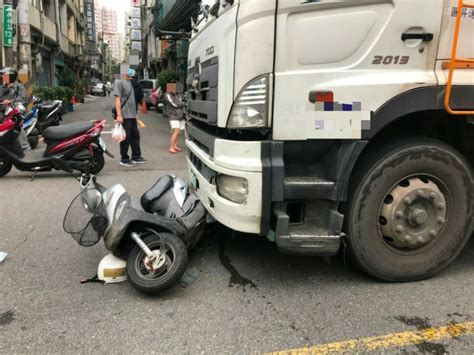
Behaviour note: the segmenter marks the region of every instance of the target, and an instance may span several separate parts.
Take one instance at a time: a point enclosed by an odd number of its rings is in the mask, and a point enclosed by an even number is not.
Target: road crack
[[[11,254],[13,253],[19,248],[26,243],[33,232],[34,232],[35,228],[31,226],[29,231],[25,236],[22,241],[20,241],[16,247],[12,249]]]

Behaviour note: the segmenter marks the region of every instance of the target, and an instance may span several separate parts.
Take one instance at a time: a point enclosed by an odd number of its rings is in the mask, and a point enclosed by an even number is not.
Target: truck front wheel
[[[426,278],[444,269],[455,259],[469,239],[472,231],[473,214],[474,180],[471,168],[462,155],[448,145],[435,140],[424,138],[411,138],[375,150],[364,158],[363,163],[358,166],[353,179],[346,214],[346,228],[350,250],[357,264],[366,272],[376,278],[387,281],[412,281]]]

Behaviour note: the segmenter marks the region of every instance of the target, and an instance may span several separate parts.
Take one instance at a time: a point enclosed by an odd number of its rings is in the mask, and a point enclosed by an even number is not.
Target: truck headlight
[[[268,126],[268,91],[269,81],[268,76],[262,76],[252,81],[240,92],[235,101],[230,114],[228,122],[228,129],[234,129],[263,128]]]
[[[217,191],[220,196],[225,198],[233,202],[241,204],[247,201],[248,193],[248,184],[247,180],[243,178],[226,175],[219,175],[216,180]]]

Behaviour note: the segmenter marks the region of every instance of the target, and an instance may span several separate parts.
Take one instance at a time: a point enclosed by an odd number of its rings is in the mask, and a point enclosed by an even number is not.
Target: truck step
[[[341,235],[332,235],[327,230],[314,226],[301,225],[297,226],[289,226],[288,235],[276,236],[276,243],[280,251],[288,254],[307,255],[330,256],[336,255],[338,253],[341,243]]]
[[[310,176],[308,177],[286,177],[284,180],[284,195],[286,199],[330,199],[335,194],[336,186],[335,181],[330,181],[320,177]]]

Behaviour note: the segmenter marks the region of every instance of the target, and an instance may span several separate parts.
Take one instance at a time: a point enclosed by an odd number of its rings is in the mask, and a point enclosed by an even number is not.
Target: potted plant
[[[62,87],[63,97],[63,102],[67,108],[68,113],[69,112],[73,112],[74,110],[73,104],[72,102],[73,94],[73,90],[69,87]]]
[[[83,95],[81,94],[75,94],[76,101],[80,103],[84,103],[85,101],[85,99]]]
[[[82,103],[84,102],[84,98],[87,93],[88,88],[89,84],[89,80],[86,78],[82,78],[84,79],[77,80],[74,87],[74,93],[77,101]],[[82,101],[78,99],[80,98],[83,100]]]

